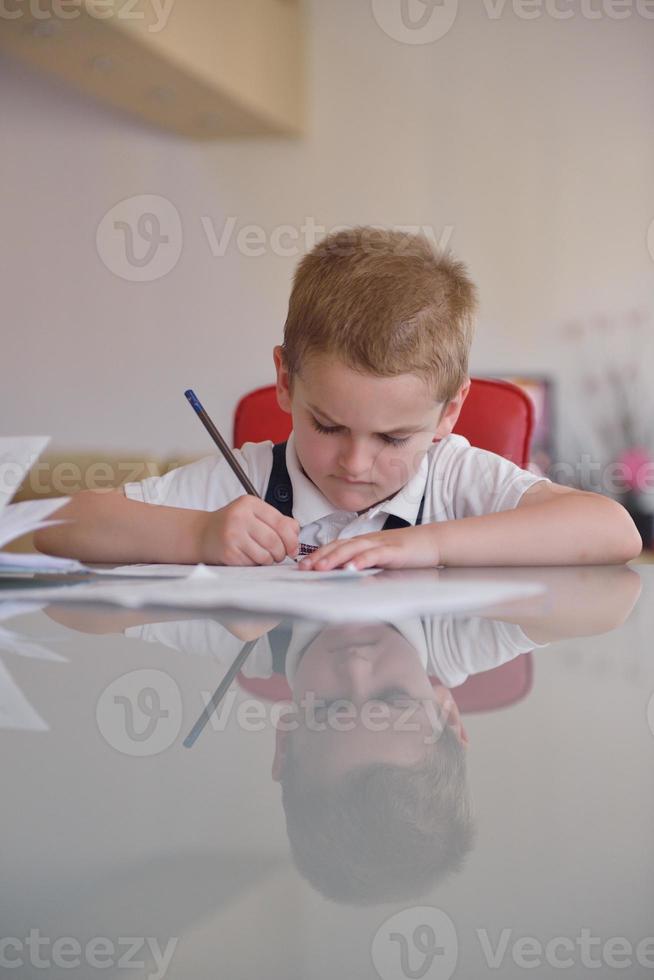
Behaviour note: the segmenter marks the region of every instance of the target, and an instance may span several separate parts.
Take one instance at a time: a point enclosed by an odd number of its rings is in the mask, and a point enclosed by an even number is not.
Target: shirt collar
[[[302,527],[318,521],[332,514],[345,512],[336,510],[323,494],[303,472],[295,449],[294,432],[288,438],[286,449],[286,465],[293,489],[293,515]],[[392,514],[414,525],[416,521],[421,501],[424,493],[429,463],[428,454],[425,454],[416,473],[396,494],[387,500],[374,505],[365,513],[370,518],[379,513]],[[352,512],[354,520],[357,513]]]

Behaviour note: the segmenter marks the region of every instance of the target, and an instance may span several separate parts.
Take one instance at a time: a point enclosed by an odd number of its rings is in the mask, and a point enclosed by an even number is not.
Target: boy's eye
[[[333,434],[340,431],[340,427],[327,427],[321,424],[318,420],[311,416],[311,421],[315,429],[319,432],[325,434]]]
[[[341,431],[341,427],[337,426],[333,427],[328,427],[321,424],[315,417],[311,416],[311,421],[314,428],[319,432],[325,434],[334,434]],[[387,435],[380,434],[379,437],[382,441],[390,445],[396,446],[400,446],[405,444],[409,441],[410,437],[397,438]]]

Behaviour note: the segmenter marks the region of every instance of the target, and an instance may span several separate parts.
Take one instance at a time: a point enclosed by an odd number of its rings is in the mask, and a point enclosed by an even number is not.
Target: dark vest
[[[286,442],[273,445],[273,467],[264,500],[286,516],[292,517],[293,499],[293,490],[285,460]],[[272,655],[274,673],[285,674],[285,660],[292,633],[292,625],[287,621],[283,621],[268,634]],[[395,515],[388,515],[382,530],[395,529],[411,526],[407,521]],[[416,526],[422,523],[425,498],[423,494],[416,520]]]

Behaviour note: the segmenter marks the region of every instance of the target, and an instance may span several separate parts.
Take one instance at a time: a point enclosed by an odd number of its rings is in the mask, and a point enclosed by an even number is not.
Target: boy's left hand
[[[410,527],[365,534],[344,540],[337,540],[323,546],[302,560],[299,564],[300,569],[323,571],[349,565],[358,570],[374,567],[383,568],[400,568],[437,567],[440,562],[439,552],[436,539],[435,529],[433,525],[429,527]]]

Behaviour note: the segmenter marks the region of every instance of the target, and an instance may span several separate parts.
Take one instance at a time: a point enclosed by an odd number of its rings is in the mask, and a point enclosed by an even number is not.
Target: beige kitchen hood
[[[169,130],[197,139],[266,135],[294,135],[302,132],[303,58],[303,35],[301,0],[2,0],[0,16],[0,48],[60,77],[93,96]]]

